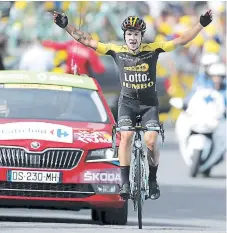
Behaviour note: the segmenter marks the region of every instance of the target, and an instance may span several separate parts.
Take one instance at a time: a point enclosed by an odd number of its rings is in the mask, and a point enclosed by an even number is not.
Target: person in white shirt
[[[31,44],[28,48],[24,53],[21,58],[18,69],[21,70],[25,70],[42,72],[46,72],[52,70],[54,66],[53,61],[54,63],[54,53],[50,51],[49,51],[43,47],[39,39],[40,38],[36,38]]]

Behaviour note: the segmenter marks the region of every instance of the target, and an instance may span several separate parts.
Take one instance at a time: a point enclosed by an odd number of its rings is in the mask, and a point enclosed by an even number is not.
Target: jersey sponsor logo
[[[125,72],[124,77],[125,79],[123,83],[122,84],[124,87],[132,89],[144,89],[152,87],[154,84],[154,82],[149,80],[151,79],[147,77],[149,76],[146,74],[137,73],[128,75]]]
[[[144,89],[152,87],[154,84],[154,83],[155,82],[151,81],[147,83],[137,83],[135,84],[131,83],[123,82],[123,86],[127,88],[134,89]]]
[[[149,65],[146,63],[145,63],[135,66],[124,67],[124,69],[128,71],[143,72],[147,72],[149,68]]]
[[[144,74],[138,73],[127,75],[125,72],[124,77],[126,82],[135,83],[147,82],[150,81],[150,77],[149,79],[147,74]]]

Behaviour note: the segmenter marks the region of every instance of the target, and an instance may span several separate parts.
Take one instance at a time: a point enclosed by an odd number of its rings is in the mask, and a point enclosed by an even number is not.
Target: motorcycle
[[[223,97],[218,91],[211,89],[199,89],[191,98],[186,106],[184,103],[182,98],[171,98],[169,102],[175,108],[183,110],[180,114],[175,125],[175,131],[177,138],[180,152],[186,164],[189,168],[190,177],[195,177],[199,174],[203,174],[204,177],[209,177],[211,172],[212,168],[224,160],[226,149],[226,128],[225,105]]]

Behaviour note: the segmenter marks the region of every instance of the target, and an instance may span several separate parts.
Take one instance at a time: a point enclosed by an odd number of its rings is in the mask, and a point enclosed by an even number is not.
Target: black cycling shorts
[[[147,99],[146,101],[136,100],[138,99],[133,99],[129,97],[121,95],[119,99],[118,108],[118,127],[127,126],[135,126],[136,122],[136,115],[140,115],[142,119],[142,124],[143,126],[147,126],[151,123],[152,124],[157,124],[159,127],[159,107],[157,98],[151,99]]]

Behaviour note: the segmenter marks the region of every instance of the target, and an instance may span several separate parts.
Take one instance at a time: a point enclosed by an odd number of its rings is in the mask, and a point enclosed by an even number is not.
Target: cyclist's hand
[[[59,27],[64,28],[68,25],[68,18],[63,12],[62,14],[55,11],[54,10],[53,19],[54,17],[54,21]]]
[[[211,23],[212,19],[212,13],[210,9],[209,11],[208,11],[203,15],[200,16],[200,24],[204,27],[205,27]]]

